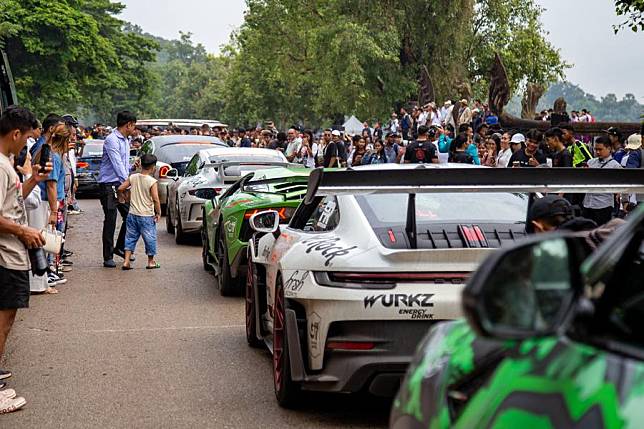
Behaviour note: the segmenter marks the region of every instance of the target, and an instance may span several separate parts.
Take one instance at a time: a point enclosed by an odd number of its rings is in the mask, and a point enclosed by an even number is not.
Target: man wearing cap
[[[525,136],[521,133],[516,133],[511,137],[510,144],[510,148],[513,154],[517,152],[522,149],[525,145]],[[509,165],[507,166],[511,166],[513,165]]]
[[[556,195],[547,195],[542,198],[536,199],[530,208],[528,216],[528,221],[526,225],[526,231],[529,233],[539,233],[560,230],[579,231],[592,230],[598,226],[594,221],[581,217],[575,217],[573,206],[563,197]]]
[[[468,101],[467,99],[463,99],[460,101],[461,107],[459,111],[458,124],[459,126],[463,124],[470,124],[472,120],[472,112],[468,106]]]
[[[613,153],[613,159],[620,163],[625,153],[624,146],[623,148],[622,133],[617,127],[611,127],[604,131],[610,140]]]
[[[333,130],[331,133],[332,140],[328,142],[324,151],[324,155],[323,168],[340,167],[339,155],[338,142],[340,141],[341,133],[337,130]]]
[[[399,162],[400,156],[399,157],[400,149],[400,145],[395,141],[398,135],[394,133],[391,133],[387,135],[384,146],[384,150],[387,161],[387,163],[395,163]]]

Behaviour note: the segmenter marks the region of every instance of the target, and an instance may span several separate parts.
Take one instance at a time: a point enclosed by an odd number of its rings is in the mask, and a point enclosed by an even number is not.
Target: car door
[[[171,185],[169,194],[174,200],[176,197],[176,208],[179,208],[175,218],[176,220],[180,215],[183,219],[187,212],[183,206],[183,200],[186,194],[186,189],[189,184],[189,180],[197,173],[200,162],[199,154],[195,154],[190,161],[187,166],[183,176],[176,181]]]

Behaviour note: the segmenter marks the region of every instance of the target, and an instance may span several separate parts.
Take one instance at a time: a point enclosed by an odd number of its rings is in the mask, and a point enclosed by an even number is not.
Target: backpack
[[[577,140],[570,146],[569,151],[573,158],[573,167],[578,167],[582,166],[588,162],[593,157],[588,148],[585,144]]]

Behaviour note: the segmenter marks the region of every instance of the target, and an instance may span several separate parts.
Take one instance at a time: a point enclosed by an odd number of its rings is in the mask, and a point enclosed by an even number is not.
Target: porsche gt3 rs
[[[267,345],[273,353],[275,392],[279,403],[287,406],[294,401],[300,388],[331,392],[356,392],[364,389],[382,396],[393,395],[418,343],[430,326],[439,320],[451,320],[461,316],[460,294],[467,278],[485,256],[503,244],[524,236],[528,198],[525,194],[505,192],[494,194],[429,192],[425,185],[416,186],[413,180],[437,180],[451,170],[460,176],[482,168],[455,169],[442,163],[419,169],[413,166],[389,165],[385,169],[326,173],[317,170],[310,176],[307,196],[287,226],[278,227],[278,215],[271,211],[255,214],[250,225],[258,231],[249,244],[249,269],[246,293],[246,335],[251,346]],[[378,186],[392,180],[399,180],[397,187]]]

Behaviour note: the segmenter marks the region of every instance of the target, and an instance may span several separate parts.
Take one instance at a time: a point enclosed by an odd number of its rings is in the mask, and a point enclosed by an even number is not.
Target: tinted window
[[[306,231],[312,231],[319,232],[330,231],[336,228],[339,222],[339,214],[338,203],[336,197],[332,197],[330,196],[323,199],[310,217],[305,228]]]
[[[86,144],[83,149],[82,156],[85,157],[101,157],[103,152],[103,144],[99,144],[91,143],[90,144]]]
[[[150,140],[148,140],[142,145],[140,150],[141,154],[147,154],[152,153],[154,145],[152,141]]]
[[[512,223],[525,222],[527,211],[528,200],[527,196],[522,194],[482,193],[425,193],[416,195],[416,220],[418,224],[452,222],[463,223]],[[406,224],[408,194],[374,194],[355,197],[373,227],[401,225]]]
[[[203,149],[208,149],[209,145],[179,144],[170,144],[159,148],[155,154],[160,161],[171,164],[174,163],[188,163],[196,153]]]

